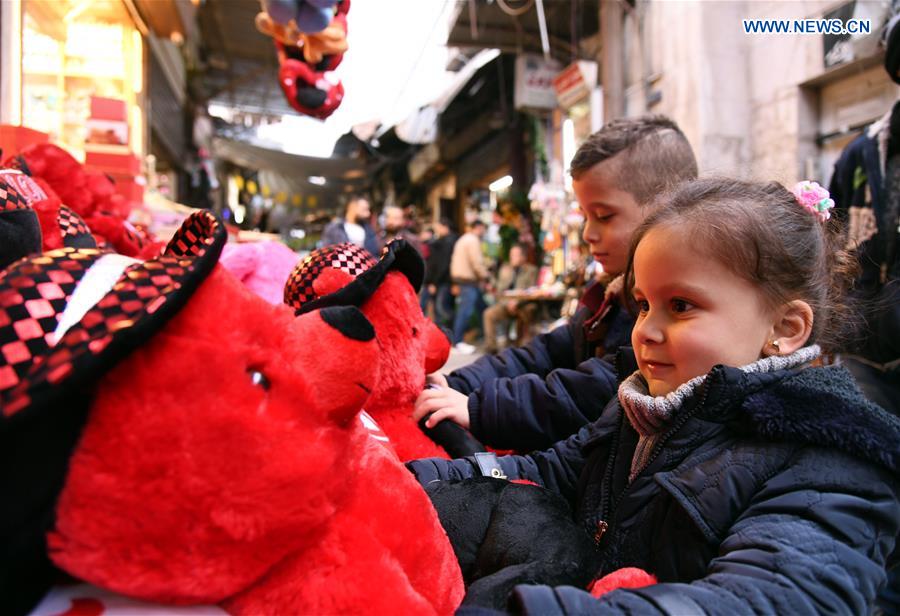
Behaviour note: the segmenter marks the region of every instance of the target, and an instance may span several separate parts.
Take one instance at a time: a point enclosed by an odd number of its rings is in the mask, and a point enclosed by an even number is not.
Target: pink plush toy
[[[248,288],[271,304],[281,304],[283,300],[284,286],[297,261],[297,254],[281,242],[255,242],[251,243],[229,243],[224,246],[219,263],[245,284]]]

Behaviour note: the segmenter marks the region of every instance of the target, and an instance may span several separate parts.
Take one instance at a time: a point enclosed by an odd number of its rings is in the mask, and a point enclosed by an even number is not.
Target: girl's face
[[[640,311],[631,336],[640,371],[647,381],[651,395],[658,396],[667,394],[694,377],[706,374],[714,365],[721,364],[738,367],[749,364],[760,358],[766,345],[774,336],[775,316],[756,287],[707,255],[694,249],[687,230],[658,228],[650,231],[640,241],[634,256],[634,297]]]

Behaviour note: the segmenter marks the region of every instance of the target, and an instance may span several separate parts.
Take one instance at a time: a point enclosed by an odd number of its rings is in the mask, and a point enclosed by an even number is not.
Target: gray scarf
[[[640,435],[632,462],[629,481],[633,481],[646,465],[655,445],[675,415],[683,405],[705,381],[709,375],[695,377],[664,396],[650,396],[647,385],[641,373],[637,371],[620,384],[618,396],[628,421]],[[819,345],[812,345],[800,349],[787,356],[769,356],[740,368],[745,373],[763,373],[792,368],[809,362],[817,358],[821,352]]]

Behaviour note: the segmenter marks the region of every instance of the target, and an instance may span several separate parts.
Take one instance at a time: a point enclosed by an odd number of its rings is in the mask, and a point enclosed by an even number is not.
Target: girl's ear
[[[784,304],[777,310],[771,337],[764,350],[764,355],[788,355],[805,346],[811,334],[814,316],[812,308],[807,302],[800,300],[793,300]]]

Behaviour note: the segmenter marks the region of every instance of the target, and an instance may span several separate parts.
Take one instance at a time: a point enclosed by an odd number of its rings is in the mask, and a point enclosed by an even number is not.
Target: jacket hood
[[[744,374],[752,392],[744,400],[741,410],[759,435],[775,440],[788,440],[835,448],[854,456],[880,465],[900,475],[900,420],[867,399],[860,391],[850,373],[842,366],[808,368],[803,370],[782,372],[783,378],[773,380],[774,374]],[[760,386],[764,380],[767,386],[757,389],[752,386]]]

